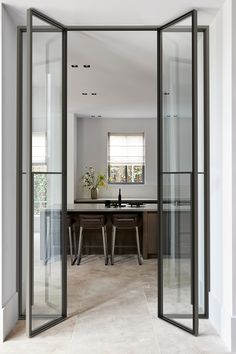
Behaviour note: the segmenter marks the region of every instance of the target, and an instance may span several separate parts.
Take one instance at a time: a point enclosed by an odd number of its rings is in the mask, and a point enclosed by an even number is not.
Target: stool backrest
[[[67,227],[71,227],[75,222],[75,219],[69,215],[67,215],[66,219]]]
[[[79,222],[81,227],[89,229],[98,229],[103,227],[104,225],[105,227],[105,219],[104,215],[82,214],[79,217]]]
[[[112,217],[112,223],[115,227],[120,228],[133,228],[137,226],[138,226],[138,218],[137,214],[114,214]]]

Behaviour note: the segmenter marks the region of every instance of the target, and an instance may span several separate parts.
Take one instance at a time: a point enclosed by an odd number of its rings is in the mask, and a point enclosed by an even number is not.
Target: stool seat
[[[83,214],[79,216],[79,221],[80,227],[79,240],[77,258],[77,265],[79,265],[81,261],[82,255],[82,250],[83,234],[83,230],[88,229],[101,229],[102,233],[103,247],[104,251],[105,265],[109,264],[108,263],[108,256],[107,239],[106,220],[104,216],[105,215],[87,214]]]
[[[137,214],[114,214],[112,217],[112,236],[111,257],[111,263],[113,266],[114,262],[114,255],[115,245],[116,233],[116,229],[135,229],[136,233],[137,254],[138,258],[139,265],[142,265],[142,258],[140,250],[139,230],[138,227],[138,218]]]

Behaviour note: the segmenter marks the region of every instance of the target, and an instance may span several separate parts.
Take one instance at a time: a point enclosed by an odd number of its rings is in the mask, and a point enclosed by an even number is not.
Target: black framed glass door
[[[27,170],[29,211],[28,228],[28,264],[26,314],[26,330],[28,335],[32,336],[48,328],[64,319],[67,313],[66,272],[65,218],[66,214],[66,29],[59,23],[33,9],[28,9],[27,14],[27,100],[28,112],[27,116],[28,134],[28,166]]]
[[[198,202],[198,155],[197,132],[198,128],[197,111],[197,12],[193,10],[158,29],[159,47],[159,110],[158,125],[159,129],[158,178],[159,236],[158,281],[158,316],[163,319],[193,334],[198,335]]]

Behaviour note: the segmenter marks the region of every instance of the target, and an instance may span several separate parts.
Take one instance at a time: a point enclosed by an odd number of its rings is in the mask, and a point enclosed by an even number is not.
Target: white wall
[[[146,158],[145,171],[145,184],[141,185],[122,185],[122,197],[152,198],[156,198],[157,194],[157,182],[156,178],[157,174],[157,132],[156,119],[149,118],[139,119],[132,118],[128,119],[113,119],[109,118],[107,119],[99,118],[101,119],[77,118],[77,161],[76,190],[76,198],[89,197],[89,193],[81,185],[81,177],[85,170],[86,166],[94,166],[99,171],[106,173],[107,169],[107,144],[108,132],[131,133],[139,132],[144,132],[145,138],[145,154]],[[109,185],[108,187],[100,190],[100,197],[117,197],[119,185]]]
[[[1,234],[2,250],[1,254],[2,260],[2,267],[0,277],[0,283],[2,284],[1,293],[0,324],[1,325],[0,338],[2,341],[14,326],[16,322],[18,314],[18,298],[16,288],[16,61],[17,57],[16,52],[17,47],[16,42],[16,26],[9,15],[5,7],[3,5],[1,14],[2,22],[2,88],[3,86],[2,95],[2,151],[1,158],[2,180],[1,186],[2,194],[1,202],[2,204],[1,218],[2,222],[1,229]]]
[[[236,297],[236,217],[235,219],[236,211],[236,5],[235,1],[232,1],[232,55],[232,117],[232,217],[232,247],[231,251],[232,257],[232,320],[231,318],[232,324],[231,333],[235,335],[232,335],[231,346],[234,351],[236,351]]]
[[[211,150],[211,210],[211,281],[210,304],[210,319],[213,324],[224,340],[230,350],[236,351],[236,340],[235,336],[236,324],[235,318],[236,302],[235,298],[236,294],[235,289],[236,278],[235,255],[236,232],[235,225],[234,216],[236,209],[235,198],[236,194],[235,183],[236,162],[235,155],[235,147],[236,131],[234,113],[235,113],[236,103],[232,98],[232,88],[235,100],[235,79],[232,81],[232,69],[235,78],[235,51],[236,47],[235,38],[235,23],[236,15],[235,2],[231,0],[226,0],[222,8],[210,28],[210,89],[211,95],[210,136],[211,142],[210,146]],[[232,47],[234,51],[234,57],[232,57]],[[234,14],[232,11],[232,3],[233,7]]]

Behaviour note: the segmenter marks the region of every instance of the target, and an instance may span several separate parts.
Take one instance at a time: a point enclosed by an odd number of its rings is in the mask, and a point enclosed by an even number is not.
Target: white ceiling
[[[100,115],[104,117],[156,117],[156,101],[157,97],[156,82],[156,67],[157,63],[156,40],[156,32],[134,32],[130,31],[108,32],[68,32],[68,111],[83,117],[87,117]],[[17,24],[25,24],[25,14],[27,8],[32,7],[66,25],[161,25],[194,8],[198,9],[198,24],[209,25],[224,0],[124,0],[83,0],[5,0],[8,10],[14,18]],[[82,64],[91,64],[90,69],[84,69]],[[70,64],[77,64],[78,68],[72,69]],[[81,92],[87,92],[88,96],[83,96]],[[96,92],[97,96],[91,96],[91,92]]]
[[[132,31],[106,32],[96,32],[70,32],[68,35],[68,110],[73,113],[77,113],[81,117],[89,117],[92,115],[101,115],[106,118],[131,118],[156,117],[157,86],[157,75],[156,71],[157,63],[157,53],[156,49],[157,37],[156,32],[136,32]],[[92,66],[87,69],[82,66],[87,63]],[[79,68],[72,68],[71,64],[77,64]],[[82,95],[82,92],[86,92],[87,96]],[[98,93],[95,97],[91,93]]]
[[[41,11],[59,21],[67,25],[132,25],[160,25],[194,8],[198,10],[199,14],[199,24],[209,24],[224,0],[134,0],[65,0],[5,0],[4,2],[9,8],[13,16],[15,17],[18,24],[25,24],[25,13],[27,8],[33,7]]]

